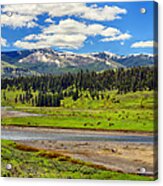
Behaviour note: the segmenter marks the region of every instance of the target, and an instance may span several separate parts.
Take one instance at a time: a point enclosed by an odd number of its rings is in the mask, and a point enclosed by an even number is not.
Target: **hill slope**
[[[26,68],[19,67],[17,66],[4,61],[1,61],[1,76],[4,77],[10,77],[25,76],[38,75],[38,73],[34,71],[32,71]]]

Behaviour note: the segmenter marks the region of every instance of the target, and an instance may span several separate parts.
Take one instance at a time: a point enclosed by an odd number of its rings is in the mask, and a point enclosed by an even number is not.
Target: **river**
[[[131,135],[119,135],[101,134],[97,134],[97,131],[95,134],[87,132],[86,133],[80,132],[74,133],[76,132],[70,132],[66,133],[64,129],[64,132],[60,131],[59,133],[53,129],[54,132],[43,131],[39,131],[36,126],[35,130],[30,131],[23,128],[20,130],[19,130],[12,128],[2,128],[1,133],[1,137],[2,139],[15,140],[50,140],[69,141],[104,141],[121,142],[136,143],[140,143],[153,144],[154,142],[154,138],[153,136],[149,136]]]

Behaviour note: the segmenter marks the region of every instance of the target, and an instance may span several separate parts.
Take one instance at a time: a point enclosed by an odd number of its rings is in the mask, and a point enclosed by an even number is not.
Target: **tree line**
[[[96,99],[104,99],[104,94],[101,92],[116,90],[118,94],[125,94],[129,92],[133,92],[147,90],[151,91],[152,90],[157,90],[157,71],[155,67],[135,67],[131,68],[110,69],[103,72],[91,72],[87,70],[85,71],[81,70],[80,72],[76,73],[67,73],[59,75],[47,74],[39,76],[31,76],[23,77],[23,76],[15,78],[2,78],[1,88],[9,91],[14,89],[21,90],[26,93],[15,97],[15,104],[19,101],[22,103],[29,102],[34,106],[60,106],[60,101],[66,97],[71,97],[75,101],[82,96],[82,91],[87,91],[93,100]],[[37,93],[34,97],[34,93],[37,92]]]

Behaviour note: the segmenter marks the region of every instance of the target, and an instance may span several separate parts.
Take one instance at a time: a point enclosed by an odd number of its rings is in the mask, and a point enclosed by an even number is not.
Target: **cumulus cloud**
[[[59,35],[51,35],[53,36],[43,35],[45,36],[41,39],[36,41],[37,42],[24,41],[26,40],[22,41],[19,40],[14,43],[14,47],[15,46],[19,48],[31,49],[36,48],[45,48],[49,47],[56,46],[60,48],[76,49],[80,48],[83,44],[83,43],[86,39],[86,36],[78,34],[79,35],[61,35],[57,34]],[[39,35],[38,38],[40,37]]]
[[[31,41],[29,43],[29,47],[27,48],[31,47],[30,44],[32,40],[34,42],[35,42],[34,46],[38,48],[39,47],[40,48],[39,44],[40,46],[44,45],[52,46],[56,46],[62,48],[67,48],[76,49],[81,47],[88,36],[93,35],[99,34],[104,28],[104,26],[96,24],[88,25],[85,24],[81,22],[76,21],[72,19],[65,19],[67,20],[62,20],[58,23],[60,24],[52,24],[48,27],[46,27],[42,29],[42,33],[38,34],[33,34],[26,36],[23,40],[25,41],[20,42],[20,41],[15,43],[15,46],[20,47],[25,47],[27,46],[27,41]],[[23,46],[22,44],[23,42]]]
[[[0,40],[1,46],[3,47],[7,47],[8,46],[7,41],[6,39],[1,37]]]
[[[25,42],[26,41],[34,40],[38,40],[38,35],[34,34],[31,34],[24,37]]]
[[[117,37],[121,37],[121,41],[125,39],[125,34],[121,33],[121,31],[116,28],[110,27],[106,27],[100,24],[88,24],[81,22],[69,18],[65,20],[61,20],[58,24],[52,23],[54,24],[51,24],[47,27],[42,28],[42,32],[38,34],[31,34],[24,37],[22,41],[20,40],[15,42],[14,46],[21,48],[29,48],[27,49],[35,48],[52,47],[56,46],[56,47],[72,49],[77,49],[81,48],[89,36],[95,37],[97,34],[105,39],[111,39]]]
[[[112,37],[109,37],[101,39],[101,41],[106,42],[118,41],[122,41],[130,39],[132,36],[132,35],[127,33],[123,33],[119,32],[119,33]]]
[[[31,27],[38,26],[37,22],[39,14],[40,15],[47,13],[50,16],[44,21],[51,23],[52,21],[51,17],[52,18],[56,17],[69,16],[74,16],[86,19],[94,20],[99,21],[112,21],[116,19],[120,19],[122,15],[127,13],[126,9],[121,8],[116,6],[110,6],[106,5],[103,7],[98,7],[97,3],[92,6],[88,6],[84,3],[67,3],[63,4],[59,3],[56,3],[52,4],[22,4],[10,5],[6,5],[2,7],[2,11],[1,22],[2,26],[6,25],[14,28],[19,27],[26,27],[30,28]],[[12,16],[8,16],[8,12],[10,12]]]
[[[98,7],[92,8],[92,7],[88,10],[83,13],[82,13],[81,17],[84,18],[92,20],[105,21],[112,21],[116,19],[121,19],[120,14],[125,14],[127,13],[126,9],[123,9],[116,6],[107,6],[107,4],[104,8],[100,8]]]
[[[66,34],[70,35],[77,34],[91,35],[95,35],[101,33],[105,27],[103,25],[99,24],[92,24],[88,25],[82,22],[77,21],[72,19],[67,19],[65,20],[61,20],[58,25],[56,24],[51,24],[50,26],[43,29],[43,33],[46,34],[63,34],[67,35]]]
[[[39,25],[34,21],[37,21],[37,17],[33,17],[32,15],[19,15],[21,14],[12,13],[11,16],[9,16],[6,14],[2,14],[1,17],[1,24],[2,26],[6,25],[4,26],[9,26],[13,28],[21,27],[25,27],[29,28],[34,27]]]
[[[55,11],[53,9],[49,9],[49,11],[48,12],[51,17],[59,17],[68,15],[71,16],[76,16],[81,17],[87,19],[101,21],[112,21],[116,19],[120,19],[122,17],[119,15],[128,13],[127,12],[127,10],[116,6],[110,6],[106,5],[103,7],[98,7],[98,5],[96,4],[92,4],[94,5],[88,7],[85,3],[66,3],[64,4],[57,4],[53,5],[56,6]]]
[[[142,41],[136,42],[131,45],[131,48],[147,48],[158,47],[158,43],[154,41],[150,40],[152,41]]]
[[[21,41],[16,41],[14,45],[17,47],[22,48],[29,48],[27,49],[35,48],[39,48],[56,46],[62,48],[77,49],[83,46],[83,44],[87,38],[88,36],[100,34],[105,27],[102,25],[95,24],[89,25],[84,24],[86,23],[79,22],[72,19],[65,19],[67,20],[62,20],[57,24],[52,24],[42,29],[42,33],[36,34],[32,34],[27,36]]]
[[[116,35],[120,34],[120,30],[119,30],[115,28],[110,27],[104,30],[102,30],[104,31],[100,34],[107,37],[112,37]]]

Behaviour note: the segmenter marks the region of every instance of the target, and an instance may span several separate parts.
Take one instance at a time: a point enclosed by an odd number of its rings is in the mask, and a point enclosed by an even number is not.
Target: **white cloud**
[[[44,22],[49,23],[54,23],[54,22],[51,18],[47,18]]]
[[[81,17],[84,18],[92,20],[105,21],[112,21],[116,19],[121,19],[120,15],[118,14],[125,14],[127,13],[126,9],[123,9],[116,6],[109,6],[105,5],[104,8],[94,7],[96,8],[90,7],[92,8],[88,8],[88,10],[82,13]]]
[[[52,8],[50,7],[49,6],[48,13],[50,17],[55,17],[70,16],[75,16],[80,17],[82,13],[88,10],[88,8],[85,3],[63,3],[65,4],[61,3],[56,3],[55,5],[54,3]]]
[[[47,46],[44,46],[44,42],[42,45],[40,42],[38,43],[23,41],[17,40],[14,44],[15,47],[26,49],[31,49],[44,48],[45,47],[46,49]]]
[[[33,27],[38,26],[36,22],[34,22],[38,19],[37,18],[32,16],[33,15],[22,15],[13,13],[11,16],[9,16],[6,14],[2,14],[1,17],[1,25],[4,26],[4,25],[13,27],[14,28],[21,27],[25,27],[29,28]]]
[[[118,34],[120,34],[120,31],[119,30],[115,28],[110,27],[104,30],[103,31],[101,34],[103,36],[108,37],[112,37]]]
[[[71,35],[63,35],[57,34],[59,35],[54,35],[54,37],[51,37],[51,44],[56,43],[57,46],[61,48],[64,48],[77,49],[81,47],[82,47],[83,43],[86,39],[87,38],[86,36],[81,34]]]
[[[5,38],[0,37],[0,42],[2,47],[7,47],[8,46],[7,41]]]
[[[100,24],[87,24],[80,22],[77,21],[72,19],[67,19],[65,20],[61,20],[58,25],[55,24],[51,24],[50,26],[43,29],[43,33],[46,34],[67,34],[71,35],[76,34],[82,34],[87,36],[91,36],[100,35],[103,37],[114,37],[122,33],[121,32],[121,31],[116,28],[110,27],[106,27]]]
[[[24,40],[27,41],[34,40],[38,40],[37,37],[38,39],[38,35],[34,34],[30,34],[30,35],[24,37]]]
[[[89,7],[96,8],[98,7],[97,4],[93,4]]]
[[[154,41],[150,40],[152,41],[142,41],[136,42],[131,45],[131,48],[147,48],[158,47],[158,43]]]
[[[100,7],[99,8],[97,4],[88,7],[85,3],[56,3],[52,4],[24,4],[6,5],[2,7],[2,11],[1,22],[2,26],[6,25],[14,28],[19,27],[26,27],[30,28],[31,27],[38,26],[37,22],[39,14],[40,15],[47,13],[50,16],[44,21],[52,23],[51,22],[53,17],[71,16],[74,16],[92,20],[103,21],[112,21],[116,19],[121,19],[120,15],[125,14],[127,13],[126,9],[123,9],[119,7],[115,6],[111,6],[105,5],[104,7]],[[11,16],[6,15],[9,11],[11,14]]]
[[[32,34],[25,37],[24,37],[22,41],[17,41],[15,44],[16,47],[22,48],[26,48],[30,49],[34,47],[35,48],[52,47],[56,46],[56,47],[73,49],[77,49],[83,46],[84,43],[89,36],[94,36],[99,35],[103,37],[108,36],[106,37],[110,36],[110,39],[115,37],[119,34],[121,33],[118,29],[110,27],[106,27],[100,24],[90,24],[90,25],[71,19],[65,19],[67,20],[62,20],[57,24],[52,24],[42,29],[42,33],[36,34]]]
[[[120,42],[120,45],[124,46],[122,45],[126,44],[124,42]]]
[[[87,25],[83,23],[76,21],[72,19],[66,19],[68,20],[64,20],[60,21],[58,25],[56,24],[52,24],[48,27],[42,29],[42,33],[38,34],[32,34],[25,37],[24,37],[23,41],[17,41],[14,45],[17,47],[22,48],[26,48],[30,49],[34,47],[35,48],[39,48],[56,46],[62,48],[66,48],[77,49],[83,46],[83,44],[89,35],[95,35],[100,33],[104,27],[105,26],[93,24],[94,25]]]
[[[74,20],[69,18],[70,19],[62,20],[57,24],[53,23],[54,24],[51,24],[47,27],[42,28],[42,32],[38,34],[33,34],[25,36],[22,41],[18,41],[14,44],[16,47],[23,48],[29,48],[27,49],[35,48],[52,47],[57,46],[55,47],[74,49],[78,49],[82,47],[89,36],[93,37],[97,35],[98,35],[105,38],[103,39],[108,39],[108,36],[110,40],[124,40],[128,37],[119,30],[117,28],[109,27],[108,28],[100,24],[88,24]]]
[[[71,19],[67,19],[65,20],[61,20],[58,25],[54,24],[51,24],[50,26],[43,29],[43,33],[46,34],[66,34],[64,35],[68,34],[71,35],[76,34],[93,35],[100,34],[103,30],[105,27],[102,25],[98,24],[94,24],[88,25],[84,23],[76,21],[76,20]]]
[[[49,35],[44,35],[43,39],[39,40],[36,42],[23,41],[19,41],[19,40],[14,43],[14,47],[15,46],[19,48],[31,49],[36,48],[45,48],[49,47],[56,46],[60,48],[76,49],[80,48],[83,44],[83,43],[86,39],[86,36],[82,35],[61,35],[57,34],[59,35],[47,36]]]
[[[122,33],[120,32],[119,34],[112,37],[104,38],[100,40],[103,42],[107,42],[118,41],[122,41],[130,39],[130,38],[133,36],[127,33]]]
[[[94,5],[88,7],[85,3],[67,3],[63,4],[55,4],[56,7],[52,7],[55,9],[50,8],[48,12],[51,17],[59,17],[68,15],[70,16],[75,15],[73,16],[81,17],[87,19],[101,21],[112,21],[116,19],[120,19],[121,18],[120,15],[122,14],[126,14],[127,12],[127,10],[116,6],[110,6],[106,5],[103,7],[98,7],[98,5],[96,4],[92,4]]]

